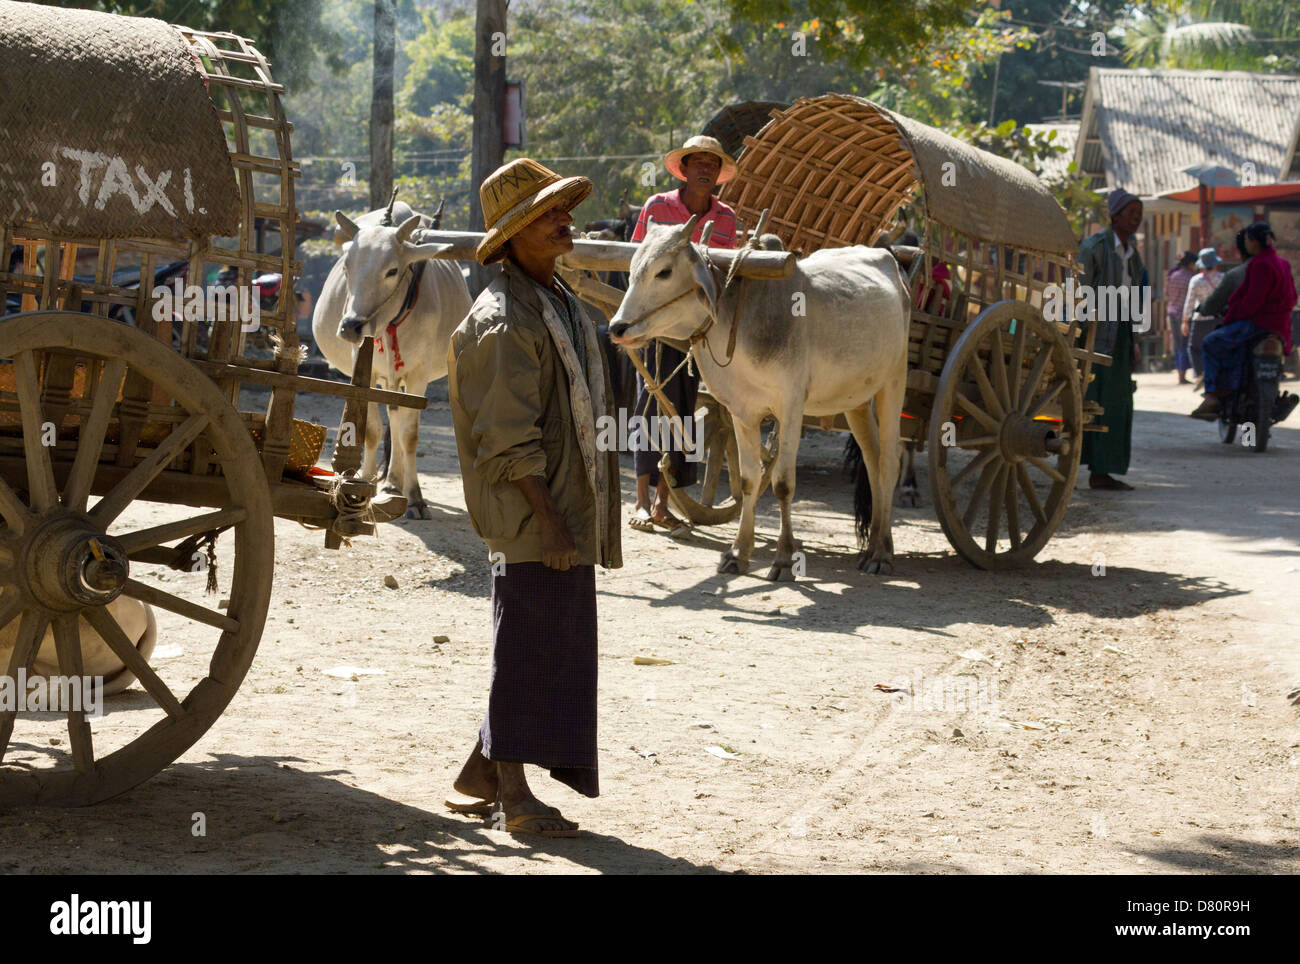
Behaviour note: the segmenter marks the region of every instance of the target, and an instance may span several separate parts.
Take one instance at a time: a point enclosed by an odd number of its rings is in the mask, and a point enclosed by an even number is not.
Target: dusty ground
[[[536,771],[534,788],[584,826],[582,840],[539,842],[517,839],[443,812],[441,799],[472,743],[486,701],[490,634],[486,553],[466,521],[445,403],[426,412],[421,479],[438,519],[394,525],[338,554],[323,551],[320,534],[279,522],[272,608],[257,660],[232,706],[189,754],[138,789],[88,810],[0,813],[2,872],[829,872],[1300,872],[1300,711],[1283,697],[1300,679],[1294,610],[1300,552],[1300,430],[1281,428],[1266,456],[1218,444],[1212,427],[1186,418],[1195,398],[1165,374],[1141,376],[1131,495],[1078,491],[1062,528],[1032,569],[1014,574],[977,572],[951,553],[928,504],[897,513],[897,575],[881,580],[855,570],[849,492],[837,471],[841,437],[810,433],[801,450],[797,521],[808,557],[806,578],[794,584],[714,575],[714,563],[731,530],[701,531],[683,541],[627,531],[624,569],[600,573],[602,798],[587,801]],[[175,686],[200,674],[210,640],[188,639],[179,620],[163,612],[157,668]],[[114,702],[104,732],[149,717],[151,703],[138,689]],[[953,694],[945,711],[873,687],[906,681]],[[756,571],[770,558],[777,520],[770,494],[762,505]],[[177,511],[134,506],[128,529]],[[382,671],[348,680],[325,674],[338,666]],[[655,654],[674,665],[634,665],[634,656]],[[317,404],[320,419],[337,422],[336,407]],[[207,836],[193,836],[196,812],[205,815]],[[176,573],[163,585],[200,588]]]

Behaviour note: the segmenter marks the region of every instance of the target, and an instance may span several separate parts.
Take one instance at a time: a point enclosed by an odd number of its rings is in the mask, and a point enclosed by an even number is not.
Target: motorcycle
[[[1271,333],[1262,333],[1251,342],[1243,377],[1237,390],[1221,403],[1218,418],[1219,439],[1225,444],[1232,444],[1236,439],[1239,427],[1243,433],[1243,443],[1259,454],[1266,451],[1272,426],[1287,418],[1300,402],[1300,396],[1278,389],[1285,360],[1282,339]]]

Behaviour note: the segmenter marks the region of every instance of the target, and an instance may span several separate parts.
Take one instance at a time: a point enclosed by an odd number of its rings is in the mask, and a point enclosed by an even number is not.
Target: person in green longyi
[[[1133,373],[1141,358],[1133,330],[1135,320],[1126,313],[1115,319],[1106,315],[1120,300],[1102,296],[1101,289],[1109,286],[1127,288],[1147,285],[1146,272],[1134,237],[1142,222],[1143,208],[1140,198],[1118,187],[1107,196],[1111,225],[1084,240],[1080,246],[1081,284],[1093,290],[1096,318],[1088,321],[1098,327],[1093,350],[1112,356],[1112,364],[1093,366],[1094,379],[1086,390],[1086,399],[1099,402],[1105,411],[1094,423],[1108,427],[1106,432],[1088,432],[1083,437],[1082,461],[1089,465],[1089,488],[1130,492],[1134,487],[1113,476],[1126,474],[1130,463],[1133,417]],[[1123,308],[1146,304],[1145,300],[1123,298]]]

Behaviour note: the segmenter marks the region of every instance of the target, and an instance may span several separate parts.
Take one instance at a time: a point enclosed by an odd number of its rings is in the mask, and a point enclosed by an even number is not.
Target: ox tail
[[[873,502],[870,481],[862,451],[855,437],[849,432],[846,437],[843,460],[843,468],[854,488],[854,508],[855,526],[859,547],[866,546],[873,509]]]

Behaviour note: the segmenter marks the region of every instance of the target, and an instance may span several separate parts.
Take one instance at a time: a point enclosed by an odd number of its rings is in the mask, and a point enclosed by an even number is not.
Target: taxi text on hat
[[[491,264],[504,258],[503,245],[514,235],[551,209],[558,206],[570,210],[591,194],[593,183],[584,176],[563,177],[531,158],[519,158],[500,167],[486,178],[480,188],[480,198],[484,214],[486,233],[475,252],[479,264]]]

